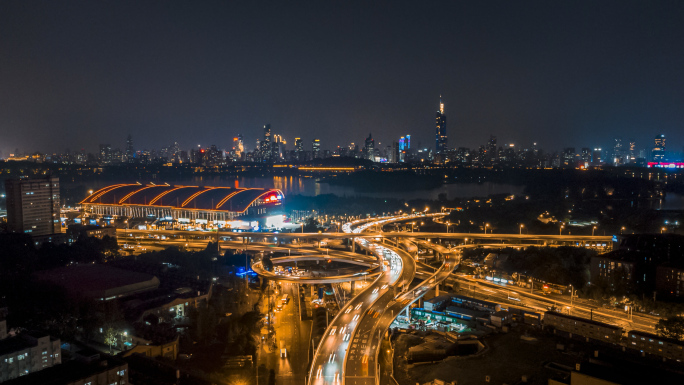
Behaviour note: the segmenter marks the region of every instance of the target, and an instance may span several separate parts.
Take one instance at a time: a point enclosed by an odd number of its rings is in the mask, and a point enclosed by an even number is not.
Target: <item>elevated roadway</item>
[[[330,323],[315,353],[309,376],[309,384],[332,384],[344,382],[344,365],[349,353],[359,357],[367,346],[367,342],[360,339],[357,330],[362,330],[364,334],[372,330],[375,312],[373,309],[380,310],[394,297],[394,287],[404,287],[411,283],[416,268],[402,264],[403,260],[399,255],[400,250],[394,251],[390,248],[361,239],[361,247],[367,248],[381,260],[387,260],[390,266],[359,294],[350,300]],[[375,362],[371,361],[368,366],[374,366]]]
[[[217,236],[221,238],[240,240],[245,243],[262,241],[266,242],[280,239],[285,240],[300,239],[315,240],[360,238],[400,238],[441,239],[479,241],[479,240],[535,243],[540,244],[569,243],[604,243],[608,244],[612,242],[612,236],[564,235],[510,234],[472,233],[409,232],[373,232],[355,233],[337,232],[315,233],[270,233],[256,232],[210,231],[164,230],[149,230],[117,229],[117,237],[127,237],[133,239],[142,239],[151,236],[165,236],[171,240],[178,239],[186,240],[191,239],[200,239],[215,240]],[[396,221],[407,221],[418,217],[391,217]]]

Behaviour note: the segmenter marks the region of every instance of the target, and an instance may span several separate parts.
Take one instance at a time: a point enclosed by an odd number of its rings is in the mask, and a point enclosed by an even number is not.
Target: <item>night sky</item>
[[[283,1],[268,3],[225,1],[5,1],[0,1],[0,154],[6,156],[16,148],[24,151],[58,152],[65,149],[95,151],[100,142],[124,149],[126,135],[133,135],[136,149],[160,148],[176,141],[184,148],[214,145],[228,149],[235,134],[242,133],[250,150],[267,122],[292,145],[295,136],[302,137],[310,150],[310,140],[318,136],[327,150],[353,141],[361,145],[369,132],[385,146],[405,134],[413,134],[413,146],[434,147],[434,122],[440,94],[444,97],[448,122],[449,147],[473,147],[486,142],[490,133],[498,136],[500,144],[512,142],[525,147],[536,141],[544,148],[610,146],[614,137],[635,138],[639,148],[651,147],[654,135],[664,133],[668,138],[668,150],[681,151],[684,144],[684,2],[678,1],[512,1],[390,2],[313,1],[302,3]]]

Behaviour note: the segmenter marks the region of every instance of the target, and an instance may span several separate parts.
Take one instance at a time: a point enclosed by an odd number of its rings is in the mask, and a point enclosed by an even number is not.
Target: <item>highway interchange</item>
[[[503,286],[486,280],[452,274],[460,261],[461,249],[468,247],[486,246],[501,247],[504,241],[519,247],[544,244],[556,245],[569,244],[600,248],[610,242],[608,237],[592,236],[541,236],[521,234],[490,234],[418,233],[370,231],[392,222],[411,220],[418,216],[400,216],[396,217],[367,219],[345,224],[342,233],[309,234],[229,233],[218,234],[172,230],[151,231],[143,230],[118,230],[124,240],[155,248],[161,235],[164,245],[175,244],[188,248],[204,249],[209,241],[220,239],[220,249],[238,249],[255,251],[288,253],[287,257],[277,257],[272,260],[276,263],[311,260],[337,260],[355,264],[365,270],[363,275],[356,273],[343,276],[315,277],[278,275],[264,270],[259,261],[253,264],[253,269],[262,276],[282,282],[284,290],[292,291],[292,299],[299,295],[294,284],[335,283],[364,279],[373,280],[362,291],[346,303],[331,322],[315,352],[308,374],[308,383],[370,385],[379,381],[378,354],[382,337],[398,315],[430,290],[434,289],[440,282],[459,288],[462,294],[488,299],[498,303],[524,306],[534,311],[543,312],[552,305],[571,314],[623,326],[626,330],[635,329],[652,332],[657,317],[638,313],[627,319],[624,312],[599,308],[583,301],[575,300],[572,304],[568,296],[547,295],[511,285]],[[351,238],[353,251],[366,250],[370,255],[313,246],[300,240],[314,240],[320,245],[323,240],[337,239],[343,240]],[[290,311],[279,319],[298,331],[284,338],[294,345],[306,343],[309,334],[301,332],[295,312]],[[437,269],[416,259],[418,248],[430,249],[442,263]],[[294,378],[292,365],[301,369],[303,363],[301,355],[289,363],[277,363],[279,378],[287,373]],[[462,240],[466,237],[479,242],[455,247],[450,249],[427,240],[434,239]],[[416,287],[410,287],[415,278],[423,279]],[[283,240],[294,243],[280,244]],[[429,214],[433,217],[443,214]]]

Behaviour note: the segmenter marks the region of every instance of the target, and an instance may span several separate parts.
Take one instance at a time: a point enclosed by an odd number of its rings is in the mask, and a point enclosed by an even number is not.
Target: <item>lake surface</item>
[[[334,194],[340,196],[358,196],[382,198],[413,199],[437,199],[440,193],[445,193],[448,199],[487,196],[493,194],[523,194],[524,186],[490,183],[445,184],[433,189],[417,189],[412,191],[386,192],[358,192],[351,186],[332,185],[325,183],[317,183],[314,178],[290,176],[275,176],[273,177],[253,177],[249,178],[241,177],[236,178],[210,177],[197,177],[186,179],[170,181],[153,181],[158,184],[166,182],[178,185],[213,186],[268,188],[276,188],[282,190],[285,195],[296,195],[313,196],[327,194]],[[74,187],[81,185],[87,190],[94,190],[117,183],[132,183],[128,181],[115,181],[109,180],[99,181],[87,182],[60,182],[66,186]]]
[[[661,210],[684,210],[684,195],[675,193],[667,193],[665,198],[660,204],[657,208]]]

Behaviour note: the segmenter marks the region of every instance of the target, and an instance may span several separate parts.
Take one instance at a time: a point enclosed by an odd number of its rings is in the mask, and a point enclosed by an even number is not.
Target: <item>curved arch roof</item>
[[[271,197],[283,196],[282,190],[276,189],[246,188],[199,186],[144,185],[140,184],[119,184],[105,187],[94,192],[83,200],[80,204],[127,205],[139,205],[157,207],[170,207],[178,209],[217,210],[224,211],[243,212],[255,201],[260,198],[273,199],[274,203],[280,200]]]

